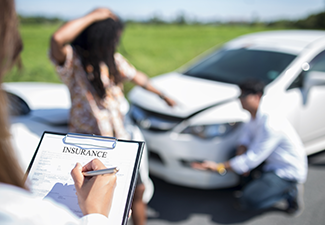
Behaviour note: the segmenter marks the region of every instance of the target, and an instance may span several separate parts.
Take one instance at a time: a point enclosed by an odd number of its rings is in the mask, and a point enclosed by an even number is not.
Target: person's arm
[[[218,163],[211,161],[203,161],[202,163],[198,162],[193,162],[191,166],[196,169],[204,170],[208,170],[220,173],[220,174],[224,174],[228,171],[233,171],[229,161]],[[247,152],[247,146],[243,145],[239,145],[236,150],[236,155],[241,155]]]
[[[283,138],[283,134],[279,130],[275,130],[272,126],[272,123],[278,121],[270,121],[268,120],[263,122],[256,130],[256,134],[245,154],[238,155],[229,160],[230,165],[235,172],[239,174],[243,174],[255,168],[268,158],[277,147]]]
[[[204,170],[208,170],[212,171],[217,172],[220,174],[224,174],[228,171],[234,171],[231,166],[230,161],[226,161],[221,163],[217,163],[212,161],[205,161],[201,163],[194,162],[193,164],[192,162],[192,167],[196,169]],[[240,155],[245,154],[247,150],[247,146],[243,145],[239,145],[236,150],[236,154],[237,156]]]
[[[67,53],[66,52],[65,45],[71,42],[86,28],[93,23],[99,21],[109,18],[117,18],[109,9],[103,8],[98,8],[83,17],[70,21],[65,24],[56,31],[52,36],[50,45],[52,57],[57,61],[60,65],[64,63],[66,58]]]
[[[244,154],[238,155],[234,157],[228,161],[221,163],[217,163],[209,161],[206,161],[200,164],[192,164],[192,167],[197,169],[217,171],[223,171],[223,169],[235,171],[238,174],[244,174],[261,164],[274,150],[278,144],[282,137],[280,133],[273,130],[265,121],[264,124],[259,127],[256,133],[257,133],[249,147]]]
[[[105,169],[106,168],[100,160],[95,159],[82,167],[78,162],[75,167],[71,172],[72,177],[74,181],[78,199],[79,206],[84,215],[98,213],[108,217],[112,202],[114,190],[116,185],[116,177],[115,173],[102,175],[98,176],[88,177],[83,176],[83,172],[95,170]]]
[[[202,170],[207,170],[211,171],[216,172],[222,175],[225,175],[227,171],[232,171],[231,165],[230,165],[229,161],[224,162],[222,163],[218,163],[211,161],[204,161],[202,162],[194,162],[191,164],[192,168]]]
[[[141,87],[151,92],[156,94],[162,99],[170,106],[172,107],[176,105],[176,102],[172,99],[168,97],[163,93],[155,88],[150,82],[149,78],[143,73],[139,71],[138,70],[132,80],[132,82]]]

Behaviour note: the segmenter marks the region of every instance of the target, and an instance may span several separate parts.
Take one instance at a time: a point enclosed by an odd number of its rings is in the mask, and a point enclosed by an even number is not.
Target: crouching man
[[[218,163],[210,161],[205,161],[202,163],[192,163],[193,168],[204,170],[211,170],[222,174],[229,170],[233,171],[240,175],[249,173],[253,169],[263,163],[262,174],[259,178],[254,179],[243,187],[242,194],[239,198],[239,205],[241,209],[263,209],[271,207],[277,202],[281,200],[287,201],[288,205],[286,212],[290,214],[296,215],[302,211],[303,206],[302,189],[302,185],[305,181],[307,176],[307,157],[301,141],[295,130],[287,120],[281,116],[269,113],[263,112],[259,108],[264,89],[264,83],[252,80],[244,83],[239,86],[241,90],[240,100],[243,108],[249,112],[251,116],[250,121],[244,125],[237,149],[237,155],[228,161]]]

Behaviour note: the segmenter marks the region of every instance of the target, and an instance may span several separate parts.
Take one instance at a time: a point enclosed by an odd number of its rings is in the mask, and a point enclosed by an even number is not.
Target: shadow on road
[[[225,224],[240,223],[248,220],[256,216],[272,211],[281,211],[280,209],[274,208],[262,211],[250,212],[237,211],[234,207],[236,200],[233,194],[238,188],[210,190],[205,190],[183,187],[167,183],[155,177],[151,177],[155,186],[155,193],[148,206],[155,212],[150,214],[148,220],[163,220],[171,222],[183,221],[188,219],[194,214],[199,214],[208,215],[213,222]]]

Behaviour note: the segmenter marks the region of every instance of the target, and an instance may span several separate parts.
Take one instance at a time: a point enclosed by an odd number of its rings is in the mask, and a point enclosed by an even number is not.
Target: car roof
[[[297,55],[301,52],[306,48],[311,47],[312,44],[320,40],[325,40],[325,31],[307,30],[281,30],[277,31],[267,31],[244,35],[232,40],[225,45],[226,48],[246,48],[263,50],[276,51]]]

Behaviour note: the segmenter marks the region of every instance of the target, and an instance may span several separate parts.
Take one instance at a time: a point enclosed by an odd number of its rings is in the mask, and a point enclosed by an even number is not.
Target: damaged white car
[[[325,31],[305,31],[293,30],[291,31],[271,31],[245,35],[229,42],[220,48],[205,56],[183,69],[153,78],[152,83],[166,95],[176,100],[177,106],[173,108],[166,105],[163,101],[153,94],[137,86],[129,93],[129,99],[132,103],[130,113],[131,118],[139,125],[144,136],[149,152],[149,165],[150,173],[167,181],[175,184],[198,188],[223,188],[237,185],[239,179],[237,175],[230,172],[223,176],[207,171],[200,171],[192,169],[188,164],[194,160],[213,160],[217,162],[227,161],[234,153],[237,138],[240,133],[241,124],[249,119],[249,114],[242,109],[238,99],[239,91],[237,84],[249,78],[259,78],[267,84],[261,107],[265,107],[270,110],[277,110],[287,117],[299,134],[305,146],[307,153],[311,154],[325,149]]]

